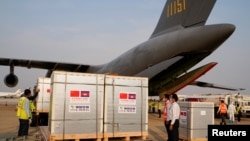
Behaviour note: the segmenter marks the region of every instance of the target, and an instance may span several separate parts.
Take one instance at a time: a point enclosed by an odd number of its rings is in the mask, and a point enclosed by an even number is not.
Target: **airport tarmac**
[[[18,99],[8,99],[0,98],[0,141],[4,141],[7,139],[5,138],[15,137],[17,134],[19,123],[17,118],[15,109],[17,102]],[[162,118],[158,118],[158,114],[154,114],[150,113],[148,115],[149,123],[148,134],[149,132],[148,139],[148,140],[157,141],[165,141],[167,138],[166,131],[163,122]],[[30,127],[29,132],[28,140],[25,141],[41,141],[41,134],[39,131],[38,127]],[[241,124],[250,125],[250,118],[242,118],[241,122],[239,123],[234,123],[237,124]],[[221,119],[215,119],[215,124],[219,124],[220,120]]]

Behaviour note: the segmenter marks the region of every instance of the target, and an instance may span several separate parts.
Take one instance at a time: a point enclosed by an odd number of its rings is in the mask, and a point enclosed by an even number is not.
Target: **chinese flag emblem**
[[[128,97],[127,93],[120,93],[120,99],[127,99]]]
[[[71,91],[70,92],[70,97],[79,97],[80,93],[79,91],[73,90]]]

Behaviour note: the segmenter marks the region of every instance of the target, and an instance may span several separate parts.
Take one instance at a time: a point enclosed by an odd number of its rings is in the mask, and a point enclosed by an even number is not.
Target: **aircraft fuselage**
[[[149,40],[142,43],[126,52],[122,55],[110,62],[101,67],[101,69],[97,69],[89,68],[88,72],[97,73],[112,73],[120,75],[129,75],[127,76],[135,75],[139,73],[147,68],[152,67],[164,61],[172,58],[177,56],[181,56],[182,53],[207,52],[212,52],[217,48],[234,32],[235,26],[231,24],[217,24],[213,25],[201,26],[189,28],[185,28],[171,32],[166,33],[149,39]]]

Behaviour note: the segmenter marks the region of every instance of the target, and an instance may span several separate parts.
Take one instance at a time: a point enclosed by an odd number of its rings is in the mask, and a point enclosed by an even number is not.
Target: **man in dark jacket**
[[[37,117],[35,109],[36,107],[35,108],[36,102],[35,104],[36,101],[35,100],[38,95],[38,94],[40,91],[40,89],[35,86],[33,90],[33,95],[29,97],[29,99],[32,105],[33,105],[32,114],[32,121],[30,125],[31,127],[35,127],[37,124]]]
[[[34,85],[33,94],[32,96],[31,94],[28,98],[30,101],[31,108],[32,112],[31,110],[32,114],[32,119],[30,125],[31,127],[35,127],[37,123],[37,118],[35,110],[35,100],[38,95],[38,94],[40,91],[40,89],[35,86]],[[21,97],[25,95],[23,94],[22,94]]]

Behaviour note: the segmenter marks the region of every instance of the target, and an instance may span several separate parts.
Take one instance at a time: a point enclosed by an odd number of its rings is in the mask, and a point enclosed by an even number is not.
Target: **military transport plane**
[[[231,24],[223,24],[205,25],[208,17],[216,1],[217,0],[167,0],[157,25],[148,40],[138,45],[119,56],[110,62],[98,65],[91,65],[57,62],[52,62],[32,60],[5,58],[0,58],[0,65],[10,66],[10,73],[5,78],[4,82],[9,87],[14,87],[18,83],[18,79],[14,72],[14,67],[21,67],[47,69],[48,71],[45,77],[50,77],[53,71],[58,70],[74,72],[109,74],[113,74],[125,76],[149,77],[149,95],[152,96],[162,95],[166,93],[174,93],[186,86],[191,84],[194,85],[206,87],[212,87],[215,85],[207,83],[194,81],[215,66],[218,62],[212,62],[198,68],[190,72],[189,71],[192,67],[208,56],[218,48],[222,43],[228,39],[235,30],[235,26]],[[234,91],[238,89],[230,89]]]

